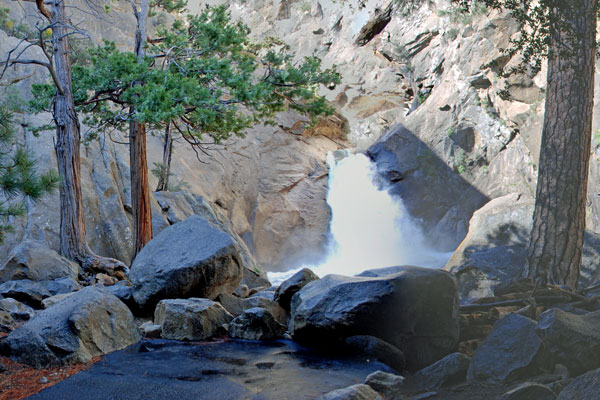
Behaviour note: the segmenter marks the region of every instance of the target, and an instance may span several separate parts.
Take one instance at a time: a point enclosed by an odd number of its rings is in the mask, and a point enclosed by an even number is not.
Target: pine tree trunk
[[[152,220],[146,149],[146,128],[144,124],[136,121],[131,121],[129,130],[130,142],[131,191],[134,222],[134,252],[133,259],[152,238]],[[147,21],[149,10],[149,0],[142,0],[139,11],[133,2],[132,3],[137,22],[135,41],[135,52],[139,60],[143,60],[145,56],[144,46],[147,38]],[[133,108],[129,111],[133,115],[135,111]]]
[[[170,127],[170,121],[165,128],[164,140],[163,157],[162,161],[161,172],[156,190],[157,192],[162,191],[168,191],[171,161],[172,151],[173,146],[172,139],[172,133]]]
[[[148,172],[146,154],[146,134],[145,125],[137,122],[131,122],[129,134],[130,138],[131,189],[133,217],[134,217],[134,257],[152,238],[152,222],[150,196],[148,177]]]
[[[68,38],[68,28],[69,24],[66,18],[64,1],[60,0],[52,0],[51,21],[53,27],[52,38],[54,67],[60,88],[57,92],[54,101],[53,115],[56,126],[56,139],[55,148],[59,173],[61,177],[60,192],[60,210],[61,214],[60,229],[60,242],[62,255],[81,264],[85,268],[90,268],[112,273],[118,269],[126,270],[125,265],[117,260],[99,257],[92,252],[87,243],[87,239],[82,199],[80,163],[80,124],[75,109],[72,88],[71,68]]]
[[[576,0],[561,3],[553,10],[558,18],[574,28],[576,35],[570,38],[565,32],[552,31],[548,67],[546,101],[533,225],[528,252],[528,276],[540,284],[566,285],[572,289],[576,288],[581,265],[585,221],[593,109],[595,60],[596,10],[597,0]]]

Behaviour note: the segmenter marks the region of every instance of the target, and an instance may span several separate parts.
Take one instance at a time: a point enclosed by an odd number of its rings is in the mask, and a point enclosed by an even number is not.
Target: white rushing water
[[[327,159],[330,169],[327,201],[332,211],[332,218],[330,224],[330,237],[327,256],[324,262],[319,265],[306,265],[321,277],[328,274],[354,275],[368,269],[400,265],[414,265],[436,268],[443,267],[452,253],[441,253],[434,250],[427,243],[422,231],[410,216],[401,200],[390,195],[387,190],[378,188],[374,181],[377,167],[363,154],[352,154],[337,160],[333,153],[329,153]],[[279,273],[269,273],[269,279],[275,284],[284,280],[298,270]]]

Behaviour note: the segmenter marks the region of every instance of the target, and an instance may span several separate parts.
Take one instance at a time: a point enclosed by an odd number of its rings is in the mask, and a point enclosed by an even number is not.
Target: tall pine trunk
[[[134,222],[134,249],[133,259],[141,250],[152,238],[152,221],[146,149],[146,130],[145,125],[136,121],[131,121],[129,130],[130,152],[131,184],[132,207]],[[135,53],[140,61],[144,59],[145,55],[144,45],[147,39],[147,22],[149,10],[149,0],[142,0],[139,11],[136,5],[132,3],[137,22],[135,42]],[[131,114],[134,114],[135,110],[132,107]]]
[[[550,36],[551,42],[549,50],[546,101],[533,225],[528,252],[528,276],[540,284],[566,285],[572,289],[576,288],[580,271],[584,236],[593,110],[595,60],[596,44],[596,10],[597,0],[574,0],[566,2],[557,2],[557,6],[551,11],[558,21],[563,21],[576,34],[571,36],[557,22]]]
[[[114,259],[100,257],[94,254],[88,246],[83,208],[82,197],[80,163],[80,127],[73,99],[70,54],[68,38],[70,30],[65,11],[64,0],[52,0],[50,18],[53,28],[52,33],[53,61],[56,74],[58,87],[54,102],[53,116],[56,126],[56,139],[55,148],[59,173],[61,177],[60,192],[60,243],[62,255],[81,264],[85,268],[101,270],[111,273],[118,269],[126,269],[125,265]],[[41,8],[41,12],[47,15],[45,9]]]
[[[157,192],[162,191],[168,191],[169,184],[170,170],[172,155],[173,144],[172,137],[172,133],[170,128],[171,124],[169,121],[165,129],[164,138],[164,143],[162,164],[160,169],[160,173],[159,180],[156,190]]]

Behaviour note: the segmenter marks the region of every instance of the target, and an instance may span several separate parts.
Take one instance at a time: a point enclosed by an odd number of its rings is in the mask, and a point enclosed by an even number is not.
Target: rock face
[[[261,308],[252,308],[245,311],[239,316],[232,320],[229,326],[229,332],[231,337],[235,338],[251,340],[271,340],[282,336],[285,331],[285,327],[275,320],[273,316],[268,310]]]
[[[582,315],[576,315],[556,309],[552,309],[541,314],[536,331],[543,341],[551,355],[554,363],[560,363],[568,368],[571,376],[576,376],[587,371],[600,367],[600,316],[600,311]]]
[[[122,302],[115,297],[97,288],[87,287],[49,308],[40,312],[31,320],[10,334],[3,342],[3,346],[14,360],[37,368],[85,362],[96,356],[124,348],[140,340],[140,335],[131,312]]]
[[[410,214],[422,221],[425,235],[443,251],[450,251],[455,249],[467,232],[469,220],[473,212],[486,203],[488,199],[457,174],[420,139],[412,132],[401,125],[396,125],[367,150],[367,154],[376,162],[378,171],[391,186],[390,192],[401,197]]]
[[[535,321],[517,314],[511,313],[497,321],[489,335],[482,343],[475,353],[470,363],[466,379],[493,382],[508,382],[535,375],[539,370],[544,360],[542,340],[537,335],[535,330],[536,326]]]
[[[368,335],[377,337],[399,348],[406,355],[407,366],[412,369],[418,369],[430,364],[455,350],[458,342],[458,299],[455,280],[447,273],[443,271],[414,267],[405,267],[397,274],[378,278],[348,277],[329,275],[319,280],[311,282],[298,292],[292,299],[290,331],[294,339],[312,345],[327,346],[327,343],[358,335]]]
[[[494,290],[507,288],[512,282],[520,277],[526,264],[527,248],[531,229],[534,201],[516,193],[492,200],[474,213],[471,219],[467,236],[454,253],[444,268],[454,274],[458,282],[461,303],[468,303],[479,298],[494,296]],[[586,231],[580,285],[588,285],[596,280],[600,271],[600,249],[598,237],[590,232]]]
[[[449,355],[429,366],[417,372],[414,377],[417,381],[428,389],[435,390],[443,386],[455,384],[465,381],[471,358],[461,353],[454,353]]]
[[[310,282],[319,279],[317,275],[308,268],[304,268],[282,283],[275,292],[275,301],[279,303],[285,310],[289,311],[290,309],[291,297]]]
[[[162,326],[162,337],[166,339],[183,340],[204,340],[215,336],[222,325],[230,322],[234,318],[218,303],[207,299],[193,298],[188,299],[175,299],[163,300],[158,303],[154,315],[154,324]]]
[[[136,258],[132,266],[130,276],[133,286],[133,296],[137,304],[143,309],[151,309],[160,299],[195,297],[215,298],[222,293],[232,293],[240,283],[242,276],[242,262],[237,248],[231,237],[218,229],[199,216],[191,216],[184,221],[165,229],[143,248]]]
[[[12,280],[28,279],[33,281],[46,280],[68,277],[77,280],[79,272],[79,266],[75,263],[70,261],[47,247],[44,243],[33,240],[25,240],[14,248],[11,251],[4,265],[0,266],[0,283]]]
[[[597,399],[598,395],[600,392],[600,369],[595,369],[597,370],[590,371],[578,377],[574,380],[562,390],[556,400],[569,400],[573,399],[584,400],[592,400]]]

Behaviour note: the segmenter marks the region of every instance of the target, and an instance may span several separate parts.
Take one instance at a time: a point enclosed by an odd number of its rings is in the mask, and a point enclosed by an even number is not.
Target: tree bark
[[[147,162],[146,155],[146,132],[145,125],[134,121],[130,123],[129,135],[130,139],[131,186],[132,206],[134,221],[134,258],[141,250],[152,238],[152,221]]]
[[[61,213],[60,232],[61,254],[67,258],[78,262],[85,268],[99,269],[111,273],[119,269],[126,270],[125,265],[117,260],[100,257],[94,254],[88,246],[82,200],[80,164],[80,127],[73,99],[70,56],[68,39],[69,25],[65,12],[64,0],[52,0],[51,13],[40,11],[45,15],[50,14],[50,19],[53,27],[52,38],[54,68],[56,72],[58,88],[54,101],[53,117],[56,125],[56,139],[55,148],[59,173],[62,178],[60,188],[60,209]]]
[[[157,192],[162,191],[168,191],[169,180],[172,155],[173,142],[172,141],[172,133],[170,127],[171,125],[169,121],[165,129],[164,140],[163,156],[161,168],[161,172],[156,190]]]
[[[534,217],[528,252],[528,276],[540,284],[566,285],[572,289],[576,288],[581,266],[585,222],[593,110],[596,33],[596,12],[597,0],[575,0],[566,2],[559,2],[550,12],[565,25],[558,23],[551,28],[550,37],[551,41],[549,50],[546,100]]]
[[[152,220],[146,149],[146,129],[144,124],[133,120],[130,123],[129,136],[130,146],[131,190],[133,215],[134,221],[134,247],[133,259],[141,250],[152,238]],[[134,1],[130,0],[132,5],[137,22],[135,41],[135,52],[139,60],[143,60],[145,56],[144,44],[146,43],[147,35],[147,21],[149,10],[149,0],[142,0],[140,6],[139,11]],[[132,107],[129,114],[134,115],[135,111]]]

